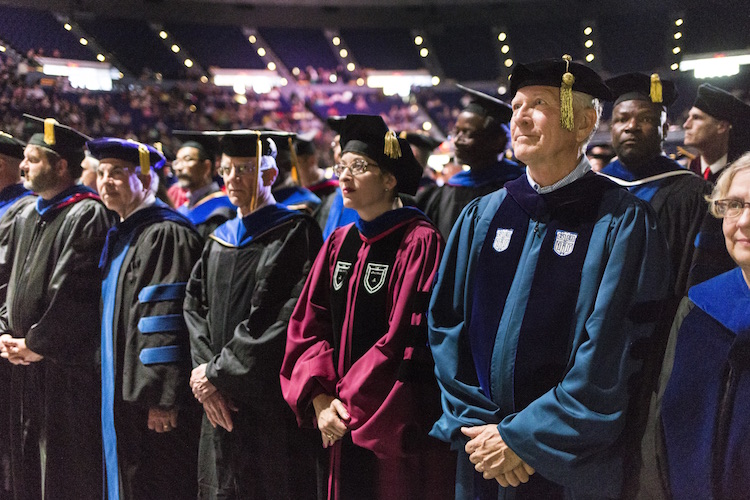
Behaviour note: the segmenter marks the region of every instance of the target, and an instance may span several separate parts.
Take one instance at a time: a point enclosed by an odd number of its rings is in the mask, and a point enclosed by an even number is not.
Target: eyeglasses
[[[713,202],[714,204],[716,213],[721,217],[728,218],[735,218],[741,215],[745,207],[750,207],[750,202],[745,202],[741,200],[729,199],[725,199],[723,200],[717,200]]]
[[[361,174],[367,171],[368,167],[377,166],[377,165],[369,163],[363,160],[355,160],[349,165],[339,164],[334,166],[333,169],[334,174],[338,177],[341,177],[346,170],[348,169],[352,176],[356,176]]]
[[[184,157],[180,158],[176,158],[171,164],[176,165],[184,163],[196,162],[199,160],[196,158],[187,157]]]
[[[233,163],[225,163],[220,165],[218,169],[218,173],[223,176],[229,175],[234,167],[235,176],[239,176],[248,173],[252,173],[256,167],[254,163],[235,164]]]

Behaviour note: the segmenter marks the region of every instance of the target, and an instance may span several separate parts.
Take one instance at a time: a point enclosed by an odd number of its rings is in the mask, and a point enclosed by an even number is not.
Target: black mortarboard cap
[[[87,141],[93,139],[68,126],[60,124],[56,120],[51,118],[45,119],[26,114],[23,114],[33,134],[27,144],[43,147],[52,150],[70,162],[75,163],[80,163],[84,156],[84,147]]]
[[[412,195],[416,194],[423,171],[421,166],[414,157],[408,142],[404,139],[398,138],[395,133],[389,130],[382,117],[378,115],[369,115],[349,114],[345,119],[341,133],[342,154],[348,152],[364,155],[376,162],[380,168],[393,174],[397,181],[397,188],[399,192]]]
[[[269,132],[243,129],[244,130],[222,131],[208,131],[197,133],[202,136],[215,137],[218,141],[218,153],[229,156],[244,157],[252,157],[256,156],[258,148],[257,146],[259,135],[261,140],[261,156],[270,156],[275,158],[277,153],[277,144],[272,140],[270,140]],[[201,140],[196,140],[196,142],[201,142]]]
[[[337,135],[341,135],[343,124],[346,118],[345,116],[331,116],[326,119],[327,126],[332,129]]]
[[[678,96],[678,91],[673,81],[661,79],[657,73],[650,75],[635,72],[623,74],[606,80],[606,85],[611,89],[616,105],[623,101],[634,100],[638,100],[650,102],[667,107],[674,103]]]
[[[572,85],[572,91],[582,92],[600,100],[611,100],[612,96],[610,91],[597,72],[586,65],[562,59],[545,59],[526,64],[515,64],[510,77],[510,92],[513,96],[519,89],[529,86],[547,86],[560,88],[564,75],[569,72],[574,78]]]
[[[403,131],[398,134],[400,138],[405,139],[410,144],[422,150],[431,152],[444,142],[425,133]]]
[[[483,116],[491,116],[503,123],[508,123],[512,115],[512,111],[511,106],[499,99],[478,91],[466,87],[456,83],[457,87],[470,95],[470,102],[463,110]]]
[[[314,139],[317,134],[317,131],[311,131],[304,134],[298,134],[296,139],[295,146],[297,155],[311,155],[315,154],[316,148],[315,149]]]
[[[710,84],[703,84],[699,86],[696,99],[693,106],[699,109],[709,115],[719,120],[724,120],[729,122],[734,126],[750,123],[750,106],[730,93],[723,90]]]
[[[141,173],[146,174],[150,168],[158,169],[162,168],[166,161],[164,155],[152,146],[134,141],[108,137],[105,137],[87,142],[88,149],[94,158],[101,160],[105,158],[114,158],[124,160],[140,167]]]
[[[0,154],[18,159],[23,159],[24,155],[25,143],[2,131],[0,131]]]
[[[207,135],[197,131],[175,130],[171,133],[180,140],[183,141],[180,147],[190,147],[198,149],[202,157],[206,158],[212,161],[220,154],[219,137],[215,135]]]

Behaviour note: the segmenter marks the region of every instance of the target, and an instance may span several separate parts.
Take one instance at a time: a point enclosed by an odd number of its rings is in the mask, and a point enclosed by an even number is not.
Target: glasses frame
[[[346,170],[348,170],[352,176],[357,176],[367,172],[370,167],[376,167],[379,165],[372,163],[367,162],[364,160],[358,159],[353,161],[350,165],[345,165],[341,163],[333,166],[333,172],[337,177],[341,177]]]
[[[232,162],[228,164],[222,164],[217,168],[217,172],[222,176],[229,175],[233,169],[235,173],[235,176],[239,176],[252,173],[257,167],[256,165],[250,162],[241,164],[236,164]]]
[[[739,217],[746,208],[750,207],[750,202],[746,202],[742,200],[732,199],[722,199],[714,201],[715,212],[723,218],[732,219]],[[729,204],[735,205],[730,208]]]

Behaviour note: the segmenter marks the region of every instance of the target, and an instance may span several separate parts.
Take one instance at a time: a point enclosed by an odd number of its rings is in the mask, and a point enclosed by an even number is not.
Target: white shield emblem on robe
[[[372,294],[381,289],[385,281],[389,267],[388,265],[380,264],[368,263],[365,274],[364,283],[365,288],[368,293]]]
[[[336,264],[333,276],[333,283],[332,283],[334,290],[338,291],[342,286],[346,275],[352,264],[348,262],[338,261]]]
[[[497,230],[493,244],[493,249],[498,252],[502,252],[508,248],[513,233],[513,229],[497,229]]]
[[[554,245],[554,252],[560,256],[566,256],[572,253],[578,234],[576,233],[569,232],[558,230],[556,232],[556,239]]]

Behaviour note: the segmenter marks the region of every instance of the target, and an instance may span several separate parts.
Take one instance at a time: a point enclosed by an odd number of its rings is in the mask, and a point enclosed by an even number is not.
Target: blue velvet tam
[[[166,160],[163,154],[152,146],[134,141],[108,137],[105,137],[87,142],[87,147],[93,157],[99,160],[106,158],[112,158],[124,160],[135,165],[140,166],[142,173],[147,173],[150,168],[157,170],[161,169],[164,165]]]

